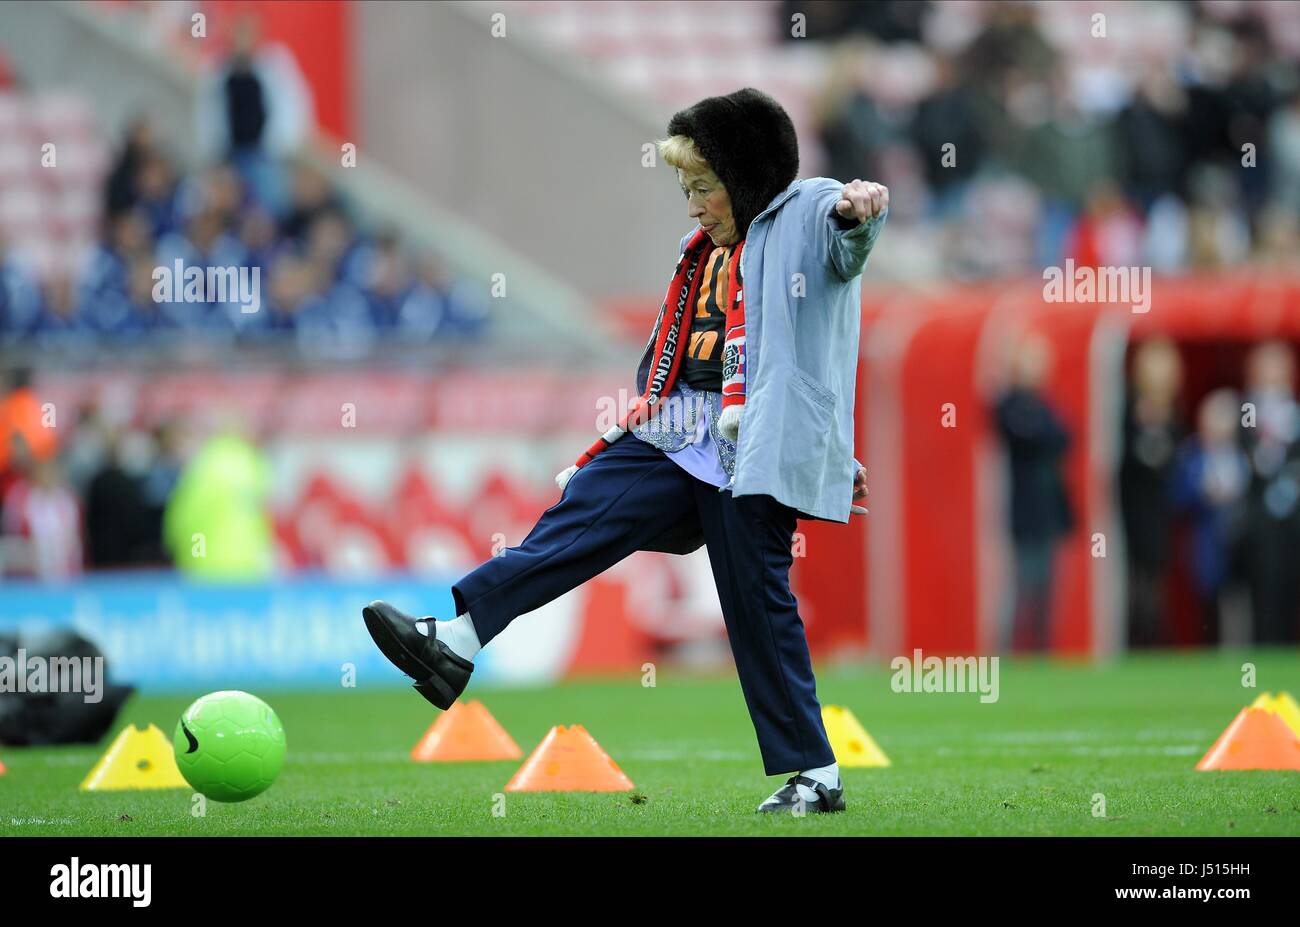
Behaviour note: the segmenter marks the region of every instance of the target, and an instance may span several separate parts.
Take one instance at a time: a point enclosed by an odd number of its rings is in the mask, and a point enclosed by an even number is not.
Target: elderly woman
[[[674,115],[657,150],[675,172],[695,228],[682,239],[677,265],[637,372],[638,397],[622,420],[557,477],[562,492],[521,544],[484,563],[452,586],[457,615],[447,621],[411,617],[378,600],[362,610],[367,627],[381,650],[435,706],[445,709],[466,689],[476,653],[518,616],[533,611],[643,548],[684,554],[706,544],[732,650],[767,775],[795,774],[757,809],[763,812],[830,812],[844,809],[843,788],[822,721],[806,637],[788,582],[797,517],[847,522],[866,492],[865,473],[852,455],[854,398],[860,319],[860,275],[887,213],[888,190],[875,182],[797,179],[798,149],[793,124],[779,103],[747,87],[725,96],[708,98]]]

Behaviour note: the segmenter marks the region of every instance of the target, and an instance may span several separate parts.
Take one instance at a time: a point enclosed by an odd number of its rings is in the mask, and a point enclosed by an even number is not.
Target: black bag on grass
[[[98,701],[88,701],[84,691],[20,692],[8,684],[0,694],[0,745],[21,746],[96,743],[108,732],[124,703],[134,691],[133,686],[109,684],[108,663],[97,646],[83,636],[70,631],[59,631],[31,638],[23,638],[16,635],[0,635],[0,659],[13,662],[16,673],[26,673],[26,667],[17,665],[20,650],[24,651],[24,663],[34,657],[43,659],[49,666],[60,660],[66,666],[68,660],[103,659],[102,672],[98,678]]]

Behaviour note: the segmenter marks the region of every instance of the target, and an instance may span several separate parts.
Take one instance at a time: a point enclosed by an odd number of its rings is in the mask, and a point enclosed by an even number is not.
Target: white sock
[[[840,788],[840,782],[837,762],[826,766],[803,771],[799,774],[823,785],[830,789]],[[808,802],[815,802],[818,798],[817,793],[811,788],[801,784],[797,784],[796,789],[798,796]]]
[[[456,655],[471,662],[482,647],[471,619],[470,614],[467,612],[451,620],[445,621],[436,621],[436,638],[441,641]],[[427,623],[422,622],[416,627],[428,637]]]

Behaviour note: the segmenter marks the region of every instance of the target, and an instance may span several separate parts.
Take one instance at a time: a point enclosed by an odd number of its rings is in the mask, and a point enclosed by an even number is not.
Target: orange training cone
[[[448,762],[518,760],[523,754],[518,745],[480,701],[464,703],[457,701],[437,719],[411,751],[411,758],[418,762]]]
[[[1278,716],[1300,737],[1300,707],[1288,692],[1280,692],[1275,696],[1265,691],[1249,706],[1253,708],[1262,708]]]
[[[506,787],[506,791],[628,791],[634,788],[633,784],[612,759],[581,725],[554,727],[516,772]]]
[[[3,762],[0,760],[0,775],[6,774],[7,770]]]
[[[1300,770],[1300,739],[1278,715],[1262,708],[1243,708],[1232,722],[1196,766],[1197,771],[1224,770]]]

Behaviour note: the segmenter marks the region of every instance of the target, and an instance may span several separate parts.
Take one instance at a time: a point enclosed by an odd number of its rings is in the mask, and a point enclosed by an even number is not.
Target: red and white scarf
[[[645,391],[630,404],[628,412],[619,423],[600,437],[568,468],[557,475],[556,481],[562,490],[574,473],[629,431],[649,420],[661,406],[661,400],[671,392],[682,363],[683,336],[687,336],[704,274],[699,271],[705,267],[715,246],[705,231],[701,228],[694,233],[680,256],[656,321],[652,342],[654,346]],[[724,329],[722,400],[723,412],[719,419],[719,431],[731,441],[737,439],[741,412],[745,401],[745,322],[740,262],[745,242],[741,241],[734,247],[728,262],[728,288]]]

